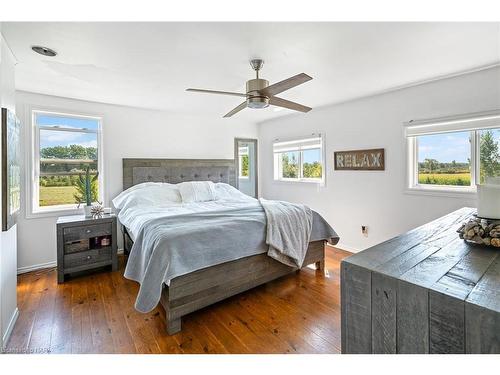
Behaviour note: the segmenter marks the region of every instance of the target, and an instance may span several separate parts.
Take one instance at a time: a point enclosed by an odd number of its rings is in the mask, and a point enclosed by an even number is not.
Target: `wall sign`
[[[342,151],[334,152],[334,170],[385,170],[385,161],[384,148],[379,149],[358,150],[348,151]]]

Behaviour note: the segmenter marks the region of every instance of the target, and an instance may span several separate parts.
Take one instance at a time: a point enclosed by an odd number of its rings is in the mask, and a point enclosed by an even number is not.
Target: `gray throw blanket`
[[[307,251],[312,231],[313,217],[311,209],[305,205],[273,200],[268,200],[260,198],[260,202],[266,214],[267,222],[266,242],[269,246],[268,255],[274,259],[289,266],[301,268],[303,264]]]
[[[159,302],[163,285],[178,276],[211,266],[258,254],[266,253],[270,247],[266,245],[266,216],[261,205],[256,201],[240,208],[215,211],[200,212],[155,218],[147,221],[137,235],[129,256],[124,276],[141,284],[135,306],[138,311],[150,312]],[[311,241],[326,239],[337,244],[338,238],[336,233],[320,215],[313,211]],[[297,217],[291,225],[292,230],[297,230],[299,213],[296,213]],[[304,242],[308,233],[301,233],[300,237]],[[308,219],[305,226],[310,228],[312,220]],[[287,242],[287,248],[294,240]],[[283,228],[283,224],[276,224]]]

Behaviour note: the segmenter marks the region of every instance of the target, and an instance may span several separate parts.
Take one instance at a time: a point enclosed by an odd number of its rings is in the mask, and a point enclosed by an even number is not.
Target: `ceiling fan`
[[[276,95],[306,82],[313,78],[304,73],[301,73],[272,85],[271,86],[267,80],[259,78],[259,72],[262,68],[264,61],[260,59],[253,59],[249,63],[256,72],[256,78],[246,81],[246,93],[240,93],[201,89],[188,88],[186,91],[246,97],[245,101],[229,112],[224,117],[230,117],[247,107],[254,109],[266,108],[270,105],[281,107],[302,112],[309,112],[312,108],[290,101],[277,97]]]

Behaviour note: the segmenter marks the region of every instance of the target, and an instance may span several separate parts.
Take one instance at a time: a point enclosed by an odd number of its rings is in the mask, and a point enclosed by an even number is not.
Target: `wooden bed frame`
[[[255,287],[298,270],[283,264],[271,258],[265,254],[259,254],[209,267],[172,279],[169,286],[164,285],[160,302],[165,310],[167,331],[170,335],[181,331],[181,318],[185,315]],[[208,180],[215,182],[223,182],[236,186],[235,160],[213,159],[123,159],[123,188],[126,189],[134,185],[147,181],[177,183],[185,181]],[[309,245],[305,260],[304,266],[315,263],[316,269],[324,271],[324,251],[326,241],[313,241]],[[132,240],[125,227],[123,227],[125,255],[129,252],[133,244]]]

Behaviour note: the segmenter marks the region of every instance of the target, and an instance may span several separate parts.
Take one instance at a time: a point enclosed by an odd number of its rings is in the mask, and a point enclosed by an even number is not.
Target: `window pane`
[[[36,123],[38,126],[51,127],[73,128],[78,129],[84,129],[93,130],[97,131],[99,122],[97,119],[87,118],[70,117],[61,115],[48,114],[40,113],[36,113]]]
[[[470,145],[470,132],[458,132],[453,133],[418,136],[418,183],[428,185],[439,185],[470,186],[471,182],[470,165],[471,146]]]
[[[303,178],[321,178],[322,176],[321,153],[321,149],[309,149],[303,151]]]
[[[43,156],[43,152],[48,153],[56,158],[67,158],[74,159],[91,158],[95,159],[97,156],[96,152],[97,148],[97,133],[86,133],[73,131],[47,130],[42,129],[40,132],[40,150]]]
[[[86,170],[89,167],[91,182],[91,197],[94,202],[99,200],[98,183],[96,176],[98,169],[97,133],[89,133],[74,131],[53,130],[39,129],[39,168],[40,172],[39,183],[39,207],[69,204],[75,204],[85,199],[85,180],[80,181],[80,174],[84,179]],[[62,127],[68,127],[75,128],[82,127],[98,129],[98,121],[94,120],[57,117],[38,114],[36,118],[37,126],[57,123]]]
[[[484,183],[487,177],[496,177],[500,176],[500,129],[491,129],[487,130],[483,130],[479,132],[480,140],[480,182]]]
[[[241,155],[240,158],[240,177],[248,177],[249,175],[249,158],[248,154],[246,155]]]
[[[287,152],[281,154],[282,171],[282,178],[299,178],[299,154],[298,150],[293,152]]]
[[[249,177],[249,147],[239,147],[239,176],[240,178],[244,178]]]
[[[97,171],[97,134],[93,133],[85,133],[61,131],[44,130],[40,130],[40,171],[42,176],[46,173],[54,173],[59,174],[64,173],[75,174],[82,173],[88,165],[94,173]]]

